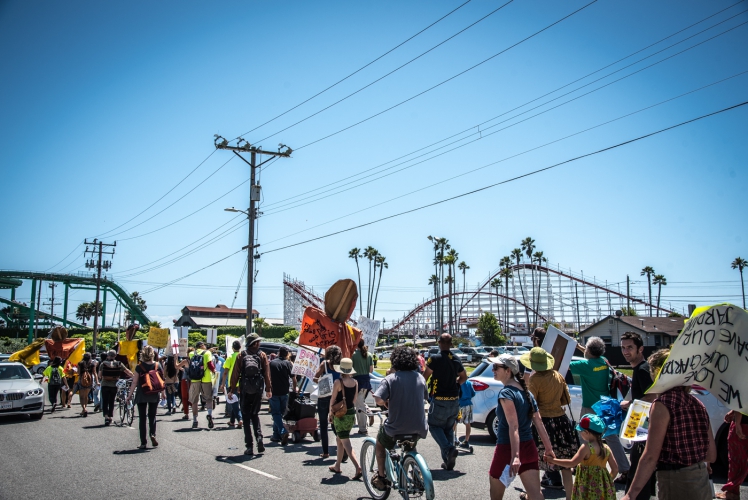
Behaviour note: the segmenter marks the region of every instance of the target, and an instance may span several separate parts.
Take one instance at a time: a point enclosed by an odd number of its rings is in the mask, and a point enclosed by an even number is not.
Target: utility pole
[[[96,261],[92,258],[85,263],[86,268],[92,269],[96,269],[96,293],[94,305],[93,349],[93,355],[96,356],[97,350],[98,327],[99,307],[99,302],[100,294],[102,269],[106,270],[110,269],[112,265],[111,261],[102,261],[103,255],[109,255],[113,256],[115,252],[114,248],[110,251],[104,251],[104,247],[112,247],[116,247],[116,241],[112,244],[104,243],[95,239],[91,242],[85,239],[86,248],[84,255],[89,252],[92,257],[97,256]],[[93,249],[90,251],[88,245],[92,245]]]
[[[631,315],[630,308],[630,279],[628,274],[627,276],[627,292],[626,296],[627,300],[627,307],[626,316]]]
[[[36,301],[36,309],[37,313],[36,320],[34,328],[34,338],[36,338],[38,334],[37,329],[38,331],[38,325],[40,313],[41,297],[41,295],[42,281],[40,280],[39,284],[37,300]],[[32,296],[32,300],[33,302],[33,298]]]
[[[280,143],[277,151],[267,151],[251,144],[245,140],[240,138],[235,146],[229,146],[228,141],[219,135],[214,135],[214,144],[216,148],[231,151],[250,166],[250,201],[248,211],[238,210],[234,208],[224,210],[231,212],[240,212],[246,214],[249,222],[248,245],[242,249],[247,249],[248,254],[247,258],[248,272],[247,299],[246,330],[248,336],[252,330],[252,322],[253,284],[255,279],[254,260],[260,257],[258,252],[255,256],[256,249],[260,244],[254,244],[255,221],[259,215],[255,207],[255,202],[260,202],[261,186],[256,181],[256,169],[275,157],[290,157],[293,149]],[[270,156],[270,158],[258,164],[256,162],[257,154]],[[249,162],[241,153],[250,153]],[[286,149],[281,151],[282,147]]]
[[[46,302],[42,305],[49,305],[50,307],[50,316],[54,316],[54,306],[57,305],[63,305],[60,303],[55,303],[55,299],[54,296],[57,285],[56,283],[49,283],[49,285],[48,285],[51,290],[51,298],[49,302]],[[53,321],[52,317],[49,322]]]

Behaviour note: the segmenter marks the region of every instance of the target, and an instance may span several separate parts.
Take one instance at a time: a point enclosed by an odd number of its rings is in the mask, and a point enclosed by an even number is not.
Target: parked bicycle
[[[393,489],[399,493],[403,499],[419,498],[424,497],[428,500],[435,499],[434,488],[431,473],[426,462],[415,448],[416,434],[394,436],[397,445],[385,455],[385,475],[391,485],[384,491],[380,491],[372,485],[372,480],[378,475],[378,468],[376,458],[376,440],[370,436],[365,439],[361,449],[361,461],[364,483],[371,497],[377,500],[387,499]],[[366,412],[367,416],[378,416],[382,425],[383,417],[388,411],[373,413]]]
[[[132,380],[130,379],[119,379],[116,384],[118,389],[116,399],[118,403],[120,422],[120,426],[124,425],[131,426],[134,418],[134,405],[133,400],[127,401],[127,397]]]

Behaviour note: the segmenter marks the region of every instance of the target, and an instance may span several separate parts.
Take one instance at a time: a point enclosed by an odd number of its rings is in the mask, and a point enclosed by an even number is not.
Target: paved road
[[[350,499],[369,498],[362,482],[348,480],[355,472],[352,464],[342,464],[344,474],[335,476],[326,469],[334,461],[318,459],[321,446],[308,437],[301,444],[284,447],[266,441],[267,450],[263,456],[247,457],[243,455],[243,431],[228,428],[220,404],[215,428],[208,431],[205,411],[199,414],[200,430],[191,430],[191,421],[181,420],[181,414],[167,416],[160,408],[158,419],[158,448],[140,452],[136,418],[132,427],[105,427],[100,413],[80,417],[76,408],[59,410],[37,422],[24,417],[0,417],[0,445],[2,449],[2,472],[0,482],[0,499],[26,498],[32,491],[36,495],[46,493],[59,499],[77,499],[99,492],[111,499],[154,498],[162,499],[217,498],[318,499]],[[493,442],[485,431],[476,431],[471,441],[475,454],[460,454],[455,472],[442,471],[437,447],[431,437],[419,443],[419,450],[432,468],[437,498],[488,498],[487,472],[493,452]],[[264,405],[261,417],[265,437],[271,436],[271,420]],[[519,482],[512,485],[505,498],[512,500],[519,498]],[[565,498],[562,491],[546,490],[546,498]],[[360,449],[362,438],[357,436],[352,439],[356,450]],[[724,478],[714,477],[717,488],[724,483]],[[748,486],[744,486],[744,496],[748,497]]]

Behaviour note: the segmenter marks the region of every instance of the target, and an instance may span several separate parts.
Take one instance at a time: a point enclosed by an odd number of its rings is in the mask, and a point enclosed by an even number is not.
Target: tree
[[[449,333],[453,334],[454,329],[453,325],[454,317],[454,302],[453,291],[456,273],[455,272],[455,266],[458,260],[458,252],[453,248],[451,248],[445,257],[444,261],[448,268],[448,281],[444,282],[448,284],[448,299],[449,321]]]
[[[508,297],[509,291],[508,282],[510,278],[513,278],[513,272],[511,266],[511,260],[509,257],[505,257],[501,260],[504,264],[503,268],[500,272],[500,277],[503,277],[505,281],[504,316],[504,331],[509,331],[508,318],[508,309],[509,311]]]
[[[524,291],[521,277],[518,277],[521,293],[523,300],[523,306],[524,306],[527,325],[528,331],[529,333],[529,323],[530,325],[529,316],[529,311]],[[519,268],[522,257],[522,250],[518,248],[512,249],[511,255],[516,259],[516,263]]]
[[[494,289],[497,296],[497,317],[500,325],[501,323],[501,317],[499,303],[500,305],[499,298],[499,291],[502,286],[501,278],[494,278],[490,283],[490,287]]]
[[[360,268],[358,259],[361,257],[361,250],[356,247],[349,251],[348,257],[354,259],[357,267],[358,279],[358,285],[359,293],[362,294],[361,285]],[[363,301],[359,300],[360,315],[363,315],[362,308],[362,302]]]
[[[147,308],[146,301],[140,296],[139,292],[135,291],[130,294],[130,298],[141,311],[145,311]],[[126,311],[126,321],[129,322],[133,321],[135,319],[130,310]]]
[[[624,306],[621,310],[622,310],[623,316],[638,316],[637,312],[636,311],[633,307],[628,307]]]
[[[668,284],[667,283],[665,276],[660,274],[656,274],[653,279],[653,284],[658,285],[657,306],[658,310],[657,312],[657,316],[660,317],[660,312],[659,307],[660,309],[661,287]]]
[[[433,274],[429,279],[428,284],[433,285],[434,289],[435,304],[436,318],[434,318],[435,322],[434,326],[434,330],[437,332],[441,331],[437,326],[439,320],[438,313],[439,296],[438,292],[439,288],[439,278],[437,274]]]
[[[537,308],[535,302],[535,289],[533,257],[533,252],[535,248],[535,240],[530,237],[526,237],[521,243],[521,247],[528,259],[530,263],[531,277],[531,307],[536,311],[534,314],[534,320],[533,325],[537,323],[536,314],[537,316]],[[528,324],[528,332],[530,327]]]
[[[367,281],[368,285],[367,294],[367,317],[371,318],[372,293],[373,289],[372,272],[374,264],[375,259],[378,252],[376,249],[369,245],[363,252],[363,256],[369,260],[369,276]]]
[[[92,303],[85,302],[80,304],[79,305],[76,311],[76,318],[80,320],[85,327],[86,321],[91,319],[94,313],[94,307]]]
[[[655,274],[655,270],[650,266],[646,266],[641,270],[640,276],[646,275],[648,282],[649,298],[650,316],[652,316],[652,284],[651,280],[653,275]]]
[[[743,269],[748,266],[748,261],[738,256],[731,264],[731,268],[739,270],[741,280],[742,296],[743,309],[746,309],[745,290],[744,286],[743,273]]]
[[[375,263],[379,268],[379,278],[376,290],[372,312],[372,319],[374,318],[378,296],[379,289],[381,285],[382,274],[384,269],[389,267],[385,257],[379,253],[376,257],[376,261]]]
[[[461,311],[464,304],[466,288],[466,270],[470,269],[470,268],[466,263],[465,261],[461,261],[458,266],[458,270],[462,271],[463,277],[463,289],[462,291],[463,293],[460,306]]]
[[[540,297],[541,289],[542,275],[539,268],[538,269],[539,275],[537,293],[535,300],[535,304],[534,325],[537,326],[538,322],[538,316],[540,309]],[[546,260],[542,251],[538,251],[533,254],[531,261],[532,262],[539,266]],[[534,278],[533,281],[534,284]]]
[[[149,321],[148,324],[149,327],[161,328],[161,323],[158,321],[152,320],[154,321]]]
[[[258,317],[252,320],[253,325],[256,332],[259,333],[261,332],[263,328],[270,326],[265,320],[264,318]]]
[[[506,344],[506,337],[502,333],[501,329],[495,316],[489,312],[485,312],[479,319],[477,329],[477,335],[482,338],[483,344],[491,346],[498,346]]]
[[[682,315],[674,311],[671,311],[667,316],[673,318],[682,317]]]

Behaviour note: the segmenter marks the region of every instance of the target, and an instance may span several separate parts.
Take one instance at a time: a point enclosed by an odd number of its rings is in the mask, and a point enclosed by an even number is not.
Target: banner
[[[147,341],[149,346],[150,345],[155,348],[162,349],[167,347],[169,343],[170,329],[166,328],[162,328],[150,327]]]
[[[713,306],[697,315],[693,314],[674,343],[669,356],[648,393],[661,393],[678,386],[687,386],[698,385],[708,390],[729,408],[745,414],[748,403],[748,377],[746,377],[746,361],[748,361],[748,312],[734,305],[727,304]],[[746,403],[742,403],[742,397],[746,397]]]
[[[362,331],[363,339],[365,344],[372,353],[375,350],[379,333],[380,325],[380,321],[376,320],[372,320],[364,316],[360,316],[358,320],[358,326]]]
[[[138,340],[124,340],[119,342],[119,354],[125,356],[127,359],[130,370],[134,370],[138,363]]]
[[[623,421],[620,431],[620,438],[630,441],[646,441],[648,436],[649,414],[651,407],[651,403],[635,399],[630,405],[626,416]]]
[[[337,345],[341,350],[342,357],[346,357],[350,358],[356,348],[357,343],[361,338],[361,331],[348,325],[334,321],[322,311],[316,308],[309,306],[304,311],[298,343],[305,346],[318,347],[324,349],[332,345]]]
[[[32,343],[20,350],[14,353],[9,357],[8,361],[14,362],[15,361],[22,362],[26,367],[30,368],[41,363],[39,351],[45,343],[45,339],[35,339]]]
[[[205,341],[209,344],[213,344],[214,346],[217,342],[217,329],[207,329],[206,331],[207,335],[207,340]]]
[[[169,339],[168,344],[166,348],[166,356],[173,356],[175,352],[178,353],[179,345],[179,333],[177,329],[173,328],[169,330]]]
[[[296,359],[293,365],[292,374],[295,375],[300,375],[312,379],[316,373],[320,363],[320,359],[318,355],[306,349],[300,348],[297,353]]]
[[[45,340],[45,345],[48,357],[49,356],[51,360],[58,356],[63,360],[63,364],[66,360],[70,360],[71,364],[75,365],[81,361],[85,350],[85,343],[83,339],[79,338],[67,338],[69,339],[55,341],[50,339]]]
[[[572,357],[578,343],[571,337],[567,335],[553,325],[549,325],[547,332],[541,347],[554,357],[554,369],[558,371],[561,375],[565,377],[569,367]]]

